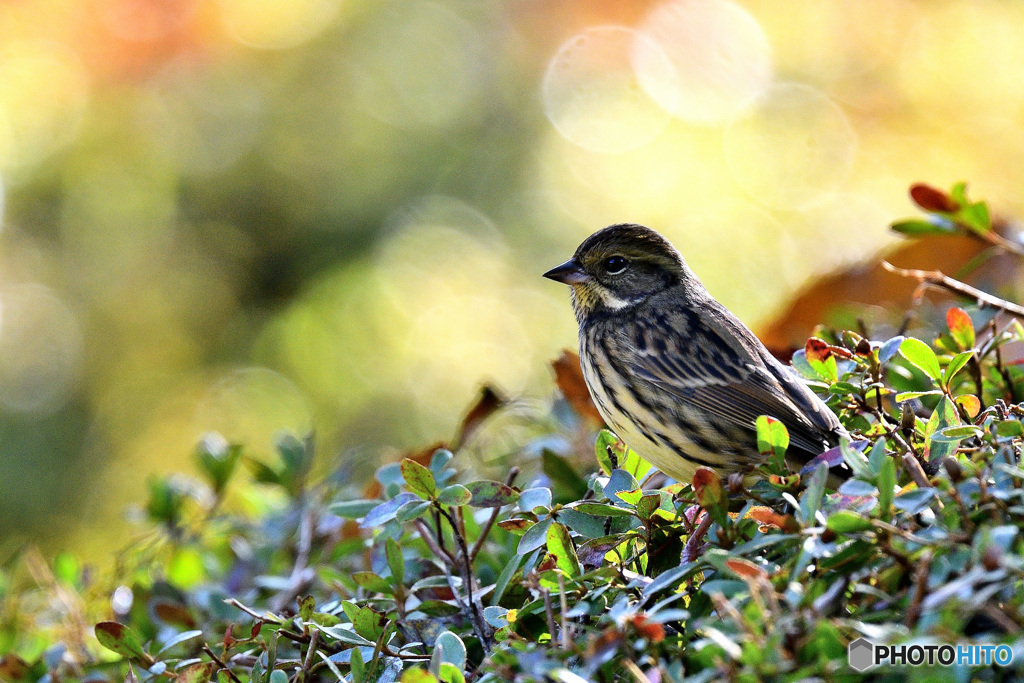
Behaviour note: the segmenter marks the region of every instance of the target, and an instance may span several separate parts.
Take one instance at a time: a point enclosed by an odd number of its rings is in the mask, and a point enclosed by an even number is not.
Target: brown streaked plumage
[[[723,474],[747,470],[762,459],[756,448],[755,419],[766,414],[783,421],[790,434],[789,457],[801,464],[835,444],[846,433],[835,414],[806,386],[774,358],[748,328],[708,293],[677,251],[664,237],[647,227],[622,223],[599,231],[583,242],[569,261],[545,273],[545,277],[571,285],[573,306],[579,325],[581,365],[592,396],[605,420],[631,448],[678,481],[690,482],[697,466],[708,466]]]

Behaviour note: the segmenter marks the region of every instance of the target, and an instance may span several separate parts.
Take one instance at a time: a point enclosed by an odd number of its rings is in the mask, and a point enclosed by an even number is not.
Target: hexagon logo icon
[[[855,671],[862,672],[874,666],[874,647],[872,643],[864,638],[858,638],[850,643],[848,647],[848,658],[849,664]]]

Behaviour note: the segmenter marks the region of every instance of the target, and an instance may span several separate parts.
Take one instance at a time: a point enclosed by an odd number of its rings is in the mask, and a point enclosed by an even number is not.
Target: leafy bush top
[[[793,366],[826,399],[860,443],[838,449],[854,476],[834,490],[823,463],[797,474],[785,470],[786,428],[766,416],[758,421],[758,444],[765,457],[756,485],[699,471],[692,486],[667,482],[612,434],[602,430],[594,443],[592,424],[561,399],[546,407],[501,402],[490,392],[470,414],[455,451],[434,447],[381,467],[368,487],[352,482],[359,461],[345,460],[328,476],[315,480],[313,440],[281,437],[275,466],[247,460],[241,448],[210,435],[197,448],[198,477],[154,478],[145,511],[150,531],[116,560],[113,576],[96,577],[65,554],[49,564],[31,552],[9,560],[1,577],[0,678],[10,681],[212,680],[261,683],[324,681],[572,681],[851,680],[858,677],[846,664],[850,641],[1008,644],[1016,656],[1013,667],[881,669],[871,675],[892,680],[959,680],[1019,677],[1024,656],[1024,538],[1024,473],[1020,461],[1024,372],[1016,361],[1024,327],[982,310],[951,309],[935,332],[871,342],[855,332],[822,332],[794,357]],[[565,396],[580,398],[579,387],[562,378]],[[251,469],[244,481],[236,466],[242,461]],[[693,531],[711,524],[703,541]]]

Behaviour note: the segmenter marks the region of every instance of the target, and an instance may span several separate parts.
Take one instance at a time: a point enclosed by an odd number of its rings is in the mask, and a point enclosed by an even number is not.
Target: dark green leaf
[[[484,508],[499,507],[516,503],[519,498],[519,493],[502,483],[495,481],[485,481],[470,482],[466,487],[472,495],[470,506]]]

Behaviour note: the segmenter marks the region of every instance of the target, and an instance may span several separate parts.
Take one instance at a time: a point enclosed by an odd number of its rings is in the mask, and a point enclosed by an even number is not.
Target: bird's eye
[[[627,263],[626,259],[620,256],[614,256],[607,259],[604,264],[606,272],[609,274],[614,275],[622,273],[627,268]]]

